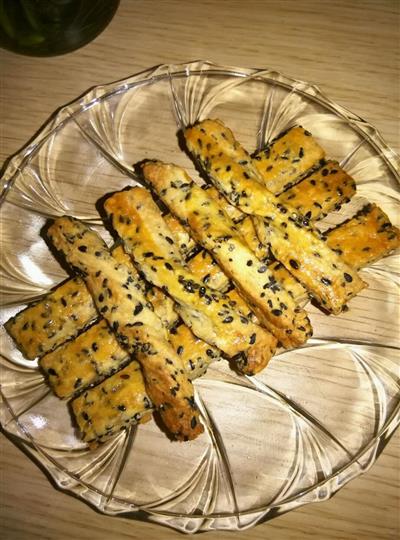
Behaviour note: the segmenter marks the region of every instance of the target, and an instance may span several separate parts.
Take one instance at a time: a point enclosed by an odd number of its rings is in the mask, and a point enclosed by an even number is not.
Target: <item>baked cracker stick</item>
[[[81,334],[76,339],[65,343],[41,358],[39,364],[47,374],[49,383],[56,395],[61,398],[68,398],[88,387],[97,384],[106,377],[111,375],[130,360],[129,354],[120,344],[104,319],[100,319],[97,323]],[[212,360],[219,357],[218,350],[195,337],[188,328],[183,325],[177,329],[171,327],[180,320],[173,308],[173,301],[159,289],[140,280],[141,290],[145,293],[146,299],[152,303],[155,312],[163,324],[168,330],[168,339],[174,347],[178,340],[182,341],[177,347],[184,352],[180,355],[188,372],[188,377],[192,379],[204,373]],[[136,269],[132,265],[130,257],[124,252],[122,246],[118,246],[112,252],[115,259],[121,263],[126,263],[131,267],[131,271],[138,277]]]
[[[334,251],[338,253],[348,265],[358,270],[386,256],[400,246],[400,230],[391,224],[387,215],[378,207],[374,204],[368,204],[352,218],[325,233],[327,245]],[[307,298],[306,292],[302,286],[278,261],[270,266],[279,279],[284,282],[286,287],[297,301],[303,304]],[[260,236],[264,235],[267,243],[266,229],[262,226],[260,230]]]
[[[198,337],[219,348],[230,358],[245,352],[245,356],[236,362],[236,366],[244,373],[253,374],[264,367],[274,352],[276,344],[275,338],[261,328],[250,322],[247,318],[233,310],[228,304],[229,300],[225,295],[209,288],[200,281],[175,257],[170,257],[167,244],[162,239],[171,234],[148,190],[136,187],[113,195],[105,201],[105,210],[112,219],[113,225],[124,243],[126,251],[132,255],[136,263],[149,281],[161,288],[173,298],[177,305],[177,310],[185,322]]]
[[[23,354],[28,359],[33,359],[53,349],[68,339],[75,337],[80,329],[85,327],[97,318],[97,313],[91,296],[80,277],[76,277],[65,282],[36,303],[32,304],[5,323],[5,328]]]
[[[106,321],[102,319],[75,339],[67,342],[55,350],[45,355],[40,359],[39,364],[47,375],[50,385],[57,396],[63,399],[67,399],[86,388],[97,384],[120,369],[131,360],[127,351],[118,342]],[[203,375],[212,361],[220,358],[219,351],[196,337],[184,324],[176,328],[171,329],[168,333],[169,341],[182,359],[190,380]]]
[[[194,156],[199,159],[212,181],[224,194],[234,204],[244,212],[262,218],[272,253],[306,288],[323,307],[334,314],[338,314],[350,299],[366,286],[355,270],[345,264],[338,254],[332,251],[320,237],[318,232],[308,225],[298,213],[288,205],[284,205],[260,183],[256,175],[252,174],[251,167],[242,163],[243,150],[233,136],[232,132],[219,121],[206,120],[185,131],[186,144]]]
[[[224,213],[216,200],[194,183],[183,169],[174,165],[160,162],[146,162],[143,166],[144,176],[171,211],[189,226],[196,240],[213,255],[225,272],[231,278],[262,324],[287,348],[303,344],[312,333],[310,324],[305,312],[296,306],[293,299],[277,281],[266,265],[258,260],[254,254],[243,241],[232,220]]]
[[[387,215],[378,207],[374,204],[368,204],[363,208],[352,218],[326,233],[327,237],[327,243],[332,250],[340,254],[345,261],[352,267],[359,269],[368,265],[384,257],[400,246],[400,230],[391,224]]]
[[[127,266],[116,261],[101,238],[83,223],[70,217],[63,217],[55,220],[48,230],[48,235],[56,248],[62,252],[70,265],[82,274],[99,311],[107,321],[121,344],[130,354],[134,354],[141,365],[147,393],[159,412],[164,423],[174,438],[180,440],[193,439],[204,430],[199,421],[199,413],[194,400],[192,385],[188,379],[180,358],[176,355],[166,338],[166,332],[160,320],[152,310],[152,306],[146,300],[135,276]]]
[[[103,441],[128,425],[142,421],[152,410],[153,406],[146,392],[145,386],[139,362],[132,361],[129,365],[105,380],[97,386],[88,390],[72,401],[72,410],[84,441],[88,442]],[[192,380],[204,374],[210,362],[219,359],[215,349],[194,337],[190,330],[186,326],[182,325],[171,333],[171,341],[174,348],[182,359],[189,377]]]
[[[68,398],[85,388],[97,384],[106,377],[111,375],[130,360],[129,354],[120,344],[104,319],[101,319],[74,340],[65,343],[42,357],[38,363],[47,374],[49,383],[56,395],[61,398]],[[182,340],[181,345],[184,349],[184,354],[180,355],[186,367],[190,379],[199,376],[204,373],[212,359],[219,357],[219,351],[198,339],[187,328],[177,329],[172,328],[180,319],[174,310],[173,301],[159,289],[140,280],[141,290],[145,293],[146,299],[152,303],[155,312],[163,324],[168,330],[168,338],[174,346],[178,337]],[[120,263],[126,263],[130,266],[132,273],[138,276],[129,256],[124,251],[121,245],[113,249],[113,257]]]
[[[369,204],[350,220],[325,233],[327,237],[328,246],[342,256],[343,260],[351,266],[358,269],[362,268],[384,257],[399,246],[399,230],[391,224],[386,215],[375,205]],[[213,288],[225,290],[229,286],[229,281],[207,252],[202,251],[189,261],[189,267],[197,277]],[[303,304],[308,297],[307,293],[300,283],[277,261],[268,266],[277,276],[277,281],[282,281],[297,303]],[[62,288],[68,283],[72,293],[80,293],[86,287],[80,278],[73,278],[58,287],[62,298]],[[244,302],[237,294],[235,289],[226,294],[233,300],[241,302],[241,306],[236,308],[248,315]],[[35,305],[31,305],[16,317],[24,316],[34,320]],[[78,316],[74,321],[75,325],[71,325],[72,335],[76,335],[81,329],[82,319]],[[47,342],[47,338],[43,338],[42,345],[44,351],[52,348]],[[20,335],[25,331],[16,329],[15,332],[17,345],[21,339]],[[212,278],[216,271],[217,279],[216,284]],[[119,249],[115,249],[112,254],[116,257]],[[152,301],[158,316],[157,304]],[[164,301],[159,303],[164,306]]]
[[[6,322],[5,327],[25,357],[31,359],[42,356],[78,334],[78,332],[93,322],[98,318],[98,313],[92,298],[83,280],[79,276],[66,281],[39,301],[31,305]],[[121,262],[129,260],[121,247],[116,247],[113,251],[114,256]]]
[[[300,182],[291,188],[279,195],[279,201],[284,205],[288,204],[307,219],[314,221],[322,218],[332,211],[340,209],[341,205],[350,201],[351,197],[356,193],[356,184],[353,178],[348,175],[335,161],[327,161],[321,168],[315,171]]]
[[[72,341],[68,341],[54,350],[44,355],[38,362],[47,375],[49,383],[56,395],[61,398],[68,398],[89,386],[97,384],[106,377],[111,375],[130,360],[129,354],[120,344],[104,319],[100,320]],[[187,368],[189,379],[204,373],[212,358],[219,358],[219,351],[195,337],[188,329],[171,329],[180,320],[174,309],[173,301],[157,288],[140,280],[138,283],[147,300],[151,302],[156,314],[167,329],[170,342],[173,331],[173,339],[172,343],[176,343],[178,336],[182,341],[181,345],[185,352],[181,356]],[[130,259],[121,246],[117,246],[112,252],[113,256],[118,262],[127,264],[138,280],[139,276]],[[88,290],[82,281],[80,286]]]
[[[274,194],[277,195],[294,184],[300,181],[309,169],[317,165],[325,156],[325,152],[311,135],[311,133],[299,126],[292,128],[281,134],[264,149],[253,157],[253,162],[262,177],[264,185]]]
[[[120,346],[113,332],[104,319],[102,319],[75,339],[67,342],[56,349],[43,356],[39,361],[40,366],[48,376],[49,383],[56,395],[61,398],[68,398],[85,388],[96,383],[117,371],[125,364],[130,361],[130,357],[126,350]]]
[[[148,396],[143,380],[141,365],[133,359],[125,368],[106,379],[96,387],[87,390],[81,395],[72,401],[72,410],[77,424],[85,442],[103,442],[108,438],[132,424],[140,422],[146,414],[152,410],[152,404]]]

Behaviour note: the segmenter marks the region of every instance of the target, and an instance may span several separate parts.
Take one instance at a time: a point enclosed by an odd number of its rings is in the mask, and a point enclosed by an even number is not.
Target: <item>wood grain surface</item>
[[[95,41],[78,51],[64,56],[43,59],[20,56],[1,50],[1,161],[18,150],[59,106],[71,100],[91,86],[118,79],[162,63],[178,63],[202,58],[223,64],[275,69],[293,77],[315,83],[332,99],[374,124],[389,144],[399,152],[398,114],[399,110],[399,18],[400,4],[399,0],[257,0],[215,0],[191,2],[180,0],[122,0],[119,10],[110,25]],[[1,537],[8,540],[49,539],[169,539],[182,537],[179,533],[147,523],[103,516],[82,502],[55,489],[40,469],[2,435],[0,439],[1,487],[0,512]],[[394,539],[400,536],[399,502],[400,438],[397,432],[372,469],[346,486],[330,501],[304,507],[237,535],[242,539],[272,539],[299,540],[311,537],[323,539]],[[233,538],[232,532],[207,533],[209,539]]]

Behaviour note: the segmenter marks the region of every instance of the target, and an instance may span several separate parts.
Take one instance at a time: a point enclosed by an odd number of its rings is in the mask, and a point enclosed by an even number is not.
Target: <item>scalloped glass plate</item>
[[[1,388],[2,399],[1,420],[5,432],[49,473],[59,487],[80,497],[106,514],[123,514],[164,524],[186,532],[216,529],[243,529],[307,503],[324,500],[372,465],[399,422],[399,390],[398,367],[399,255],[393,254],[361,272],[370,286],[350,303],[350,310],[338,317],[328,317],[309,305],[315,335],[305,347],[276,356],[265,371],[253,378],[240,378],[221,362],[211,367],[206,376],[194,383],[206,431],[199,439],[186,444],[171,443],[153,422],[126,430],[92,452],[78,438],[66,404],[52,395],[35,363],[23,359],[2,327]],[[342,211],[330,215],[321,226],[345,220],[367,199],[380,205],[395,224],[399,225],[399,160],[371,125],[326,98],[316,87],[272,71],[217,66],[206,61],[186,64],[161,66],[117,82],[94,88],[55,113],[34,139],[6,165],[1,187],[2,302],[1,323],[67,277],[38,233],[48,217],[70,214],[94,225],[108,241],[95,207],[96,200],[104,194],[135,183],[134,162],[154,157],[179,164],[198,176],[189,157],[180,150],[177,132],[181,127],[207,117],[220,117],[251,152],[295,123],[310,130],[331,157],[337,159],[357,181],[358,195]]]

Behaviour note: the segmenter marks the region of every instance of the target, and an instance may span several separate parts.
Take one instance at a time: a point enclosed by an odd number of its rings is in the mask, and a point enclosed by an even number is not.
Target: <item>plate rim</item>
[[[77,114],[87,109],[96,103],[137,84],[150,84],[169,77],[197,75],[205,71],[246,78],[259,78],[268,79],[281,86],[292,89],[295,84],[306,86],[304,91],[299,88],[298,92],[330,109],[345,120],[375,148],[391,171],[400,186],[400,156],[386,143],[378,130],[368,122],[332,100],[323,93],[318,86],[287,76],[276,70],[255,68],[241,68],[233,66],[226,66],[203,60],[196,60],[175,64],[160,64],[124,78],[91,87],[75,98],[54,111],[25,145],[6,159],[0,172],[0,208],[5,200],[8,192],[12,187],[17,174],[22,171],[27,161],[37,153],[41,146],[55,131],[60,129]],[[53,473],[40,458],[51,462],[62,474],[66,474],[82,486],[90,490],[94,489],[90,484],[86,484],[60,466],[57,461],[47,455],[28,433],[30,442],[1,426],[3,433],[38,465],[59,489],[80,499],[107,515],[119,515],[132,514],[135,519],[142,518],[135,513],[145,513],[150,520],[152,515],[169,518],[181,517],[199,522],[199,529],[202,522],[212,519],[239,518],[246,515],[259,514],[246,528],[302,505],[329,499],[351,480],[364,473],[373,465],[400,424],[400,401],[378,434],[372,439],[344,466],[327,478],[303,491],[300,496],[295,495],[274,504],[243,511],[225,513],[197,514],[186,514],[155,510],[130,503],[132,507],[126,510],[108,511],[98,507],[83,494],[77,493],[71,488],[63,486]],[[312,501],[304,500],[307,495],[328,485],[326,497]],[[2,392],[0,383],[0,394],[17,427],[26,434],[24,428],[15,417]],[[368,453],[368,458],[366,465],[350,471],[355,464]],[[292,504],[291,507],[269,517],[269,513],[278,507]],[[334,485],[344,471],[351,472],[340,484]],[[111,498],[123,505],[129,503],[112,495]],[[276,76],[284,79],[277,82]]]

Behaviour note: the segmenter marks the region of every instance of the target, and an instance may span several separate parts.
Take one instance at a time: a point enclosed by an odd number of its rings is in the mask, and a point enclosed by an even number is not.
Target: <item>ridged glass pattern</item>
[[[315,336],[302,348],[277,354],[263,372],[252,378],[239,377],[223,362],[211,366],[205,376],[195,381],[196,394],[206,432],[191,443],[171,443],[153,422],[128,429],[92,451],[82,443],[71,420],[68,404],[53,396],[35,362],[24,359],[1,326],[1,423],[12,439],[43,466],[61,489],[75,494],[106,514],[123,514],[164,524],[188,533],[216,529],[244,529],[307,503],[325,500],[372,465],[399,423],[399,254],[393,254],[361,271],[369,286],[350,302],[350,310],[337,317],[325,315],[309,303],[308,307]],[[296,123],[311,131],[331,158],[337,159],[357,183],[357,193],[352,202],[323,220],[322,229],[350,218],[367,200],[377,203],[389,216],[393,224],[399,226],[399,159],[371,125],[328,99],[316,86],[292,79],[274,71],[224,67],[201,61],[180,65],[164,65],[117,82],[95,88],[55,113],[35,138],[7,163],[1,183],[1,323],[68,277],[49,250],[40,232],[48,219],[68,213],[91,224],[111,243],[94,204],[102,195],[136,183],[134,163],[152,157],[184,166],[195,179],[199,177],[189,157],[180,148],[179,129],[205,117],[222,119],[251,153]]]

